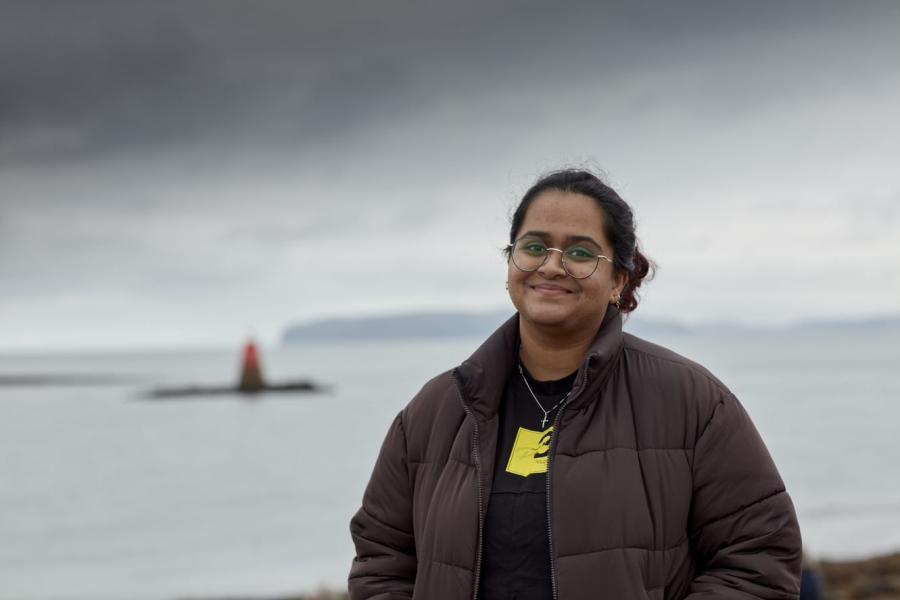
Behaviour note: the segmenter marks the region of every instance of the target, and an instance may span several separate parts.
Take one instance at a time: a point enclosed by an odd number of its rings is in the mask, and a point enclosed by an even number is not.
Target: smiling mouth
[[[539,284],[530,287],[532,289],[540,294],[554,296],[562,295],[566,295],[572,293],[572,291],[562,287],[558,286],[543,284]]]

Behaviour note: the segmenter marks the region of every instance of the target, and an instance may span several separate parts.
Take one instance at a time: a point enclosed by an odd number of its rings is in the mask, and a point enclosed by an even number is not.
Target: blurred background
[[[569,2],[384,2],[1,2],[0,24],[0,598],[46,599],[270,596],[343,588],[353,552],[348,529],[390,420],[428,378],[463,361],[513,310],[503,287],[509,213],[540,173],[567,165],[595,169],[635,208],[642,248],[660,265],[627,329],[709,366],[741,398],[765,438],[797,506],[808,554],[829,561],[850,561],[900,551],[900,479],[897,474],[900,379],[900,5],[895,2]],[[323,394],[265,391],[249,396],[219,388],[238,385],[244,343],[252,337],[266,382],[316,381],[328,386]],[[152,401],[154,389],[216,387],[218,394],[167,402]]]

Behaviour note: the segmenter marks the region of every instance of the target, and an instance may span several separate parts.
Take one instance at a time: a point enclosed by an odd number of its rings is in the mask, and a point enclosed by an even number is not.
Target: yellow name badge
[[[546,473],[547,469],[549,446],[553,428],[552,426],[543,431],[534,431],[523,427],[519,427],[512,449],[506,469],[507,472],[527,478],[530,474]]]

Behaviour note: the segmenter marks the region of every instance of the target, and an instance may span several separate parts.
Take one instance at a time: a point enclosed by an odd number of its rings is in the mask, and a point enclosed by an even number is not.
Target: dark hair
[[[514,243],[518,232],[521,227],[528,209],[537,196],[547,190],[556,190],[584,195],[595,200],[605,216],[603,227],[606,236],[612,244],[614,256],[614,267],[617,273],[625,273],[628,277],[626,285],[622,293],[619,308],[622,313],[629,313],[636,309],[639,300],[637,289],[648,274],[651,279],[657,266],[639,251],[635,230],[633,212],[628,204],[596,175],[586,170],[566,169],[545,174],[526,192],[512,216],[510,234],[510,244]],[[507,248],[507,258],[511,249]]]

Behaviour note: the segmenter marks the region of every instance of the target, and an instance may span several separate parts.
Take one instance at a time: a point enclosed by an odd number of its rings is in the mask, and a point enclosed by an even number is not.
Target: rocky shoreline
[[[824,600],[900,600],[900,552],[853,561],[822,561],[815,564],[816,570],[822,575],[825,586]],[[348,600],[347,593],[324,590],[311,594],[262,599],[258,598],[240,597],[225,598],[219,600]],[[196,598],[182,600],[201,600]]]
[[[822,561],[817,566],[824,579],[826,600],[887,600],[900,599],[900,551],[893,554],[873,557],[856,561]]]

